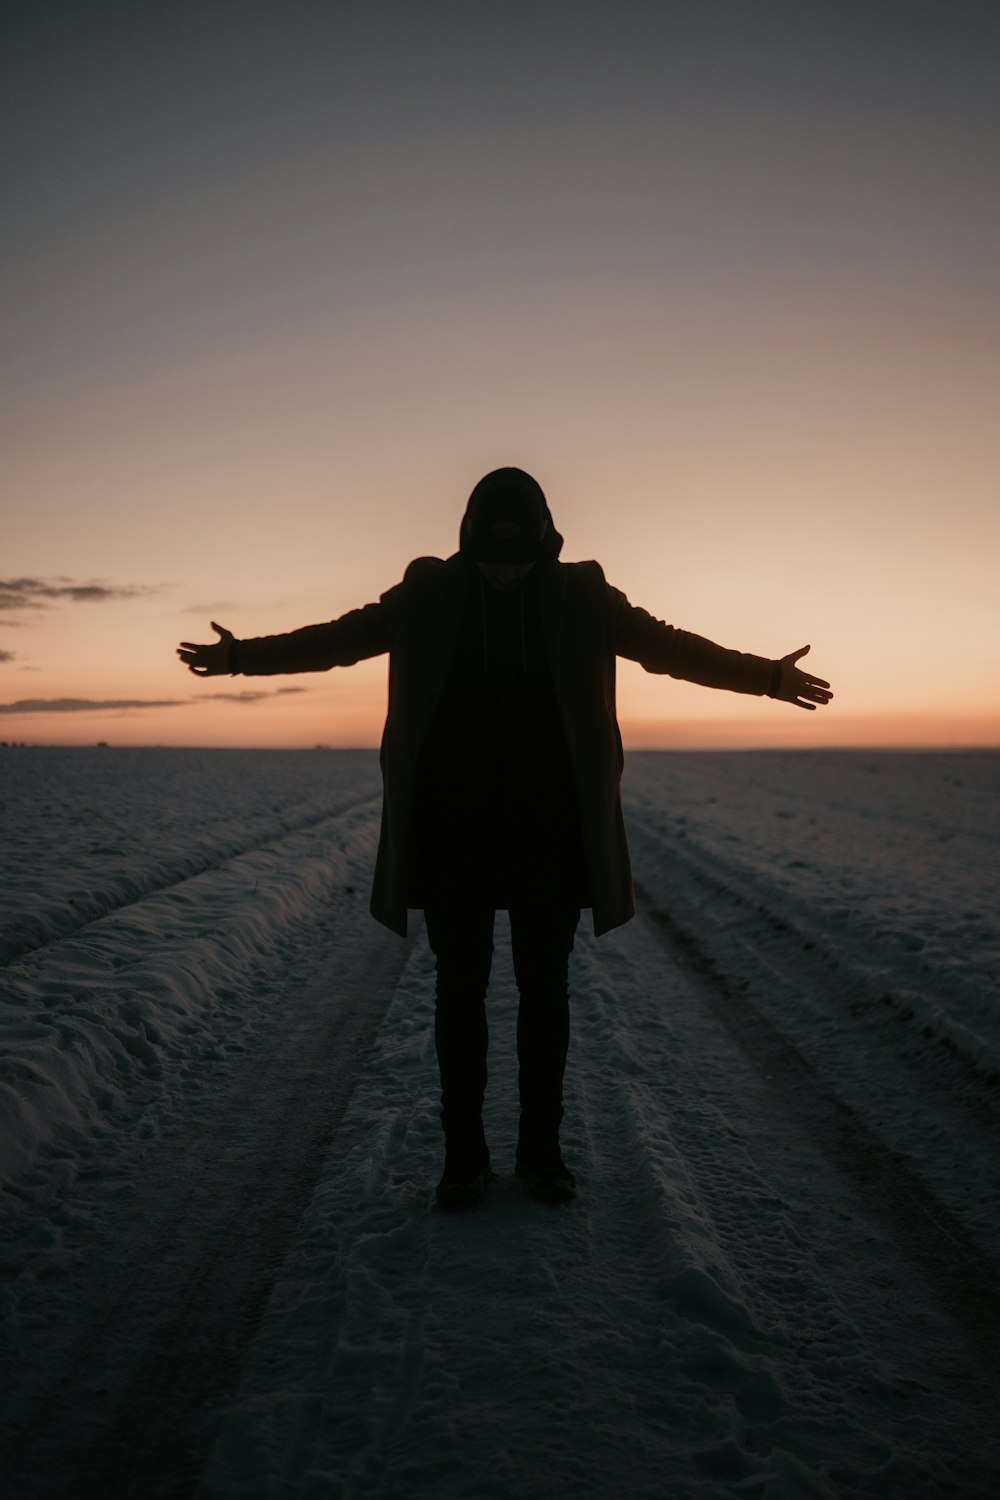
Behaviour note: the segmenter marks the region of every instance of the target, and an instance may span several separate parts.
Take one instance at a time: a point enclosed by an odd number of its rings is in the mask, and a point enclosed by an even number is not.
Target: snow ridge
[[[713,929],[713,945],[748,946],[809,970],[809,983],[801,986],[818,1013],[831,1004],[856,1017],[882,1005],[919,1037],[954,1052],[978,1081],[991,1089],[1000,1084],[1000,924],[991,894],[1000,884],[1000,755],[844,756],[801,752],[784,755],[633,756],[625,783],[632,837],[659,839],[656,892],[671,909],[684,907],[699,926]],[[963,804],[951,829],[931,800],[944,787],[963,789],[972,781],[982,798],[977,820]],[[895,804],[887,798],[851,801],[849,770],[855,783],[897,775],[900,766],[908,772]]]
[[[246,1022],[239,1015],[240,994],[254,970],[337,895],[367,912],[364,885],[378,835],[378,801],[355,799],[340,815],[303,818],[298,828],[227,858],[215,847],[210,868],[138,898],[17,960],[4,971],[0,991],[0,1029],[6,1041],[0,1060],[0,1178],[9,1185],[19,1183],[43,1150],[57,1146],[64,1153],[113,1131],[118,1112],[136,1104],[136,1088],[154,1092],[169,1088],[169,1071],[204,1055],[205,1032],[217,1032],[224,1047]],[[365,868],[359,878],[353,873],[359,860]]]

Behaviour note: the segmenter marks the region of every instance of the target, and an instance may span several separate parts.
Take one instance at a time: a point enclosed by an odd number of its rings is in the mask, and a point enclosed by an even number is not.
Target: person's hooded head
[[[520,469],[510,467],[494,470],[481,479],[472,491],[462,523],[460,535],[460,552],[483,569],[525,572],[540,562],[551,561],[558,556],[563,540],[555,530],[543,491],[532,477]]]

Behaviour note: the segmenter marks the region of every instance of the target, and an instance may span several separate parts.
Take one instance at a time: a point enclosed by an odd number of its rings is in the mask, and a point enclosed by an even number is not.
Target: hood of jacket
[[[556,531],[544,493],[534,478],[518,468],[509,467],[492,471],[481,479],[471,493],[460,529],[459,551],[468,562],[522,565],[526,563],[549,565],[557,559],[563,546],[563,537]]]

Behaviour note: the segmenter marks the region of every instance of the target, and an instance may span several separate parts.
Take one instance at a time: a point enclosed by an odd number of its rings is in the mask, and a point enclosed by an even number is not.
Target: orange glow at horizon
[[[267,679],[224,678],[191,682],[190,700],[168,708],[126,708],[0,716],[0,742],[40,745],[88,745],[287,749],[379,747],[386,708],[386,667],[383,661],[327,674]],[[697,690],[682,712],[671,711],[672,690],[691,688],[666,678],[654,678],[645,697],[626,687],[619,695],[619,718],[625,750],[876,748],[1000,749],[1000,714],[868,713],[835,713],[832,707],[811,713],[765,699]],[[281,692],[275,685],[297,685],[308,680],[310,688],[294,695]],[[200,686],[208,693],[233,694],[233,702],[197,697]],[[241,701],[239,694],[259,691],[268,695],[256,701]],[[700,698],[702,713],[693,712]]]

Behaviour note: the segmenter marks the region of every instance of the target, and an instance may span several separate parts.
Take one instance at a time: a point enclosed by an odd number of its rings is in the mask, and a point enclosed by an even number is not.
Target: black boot
[[[563,1160],[557,1134],[546,1138],[532,1137],[522,1132],[518,1142],[515,1167],[516,1175],[524,1181],[529,1194],[539,1201],[553,1204],[570,1202],[576,1195],[576,1180]]]
[[[481,1119],[465,1130],[457,1129],[453,1121],[450,1129],[446,1128],[446,1156],[444,1170],[436,1191],[436,1200],[439,1208],[450,1211],[461,1211],[475,1206],[482,1201],[486,1185],[495,1179]]]

